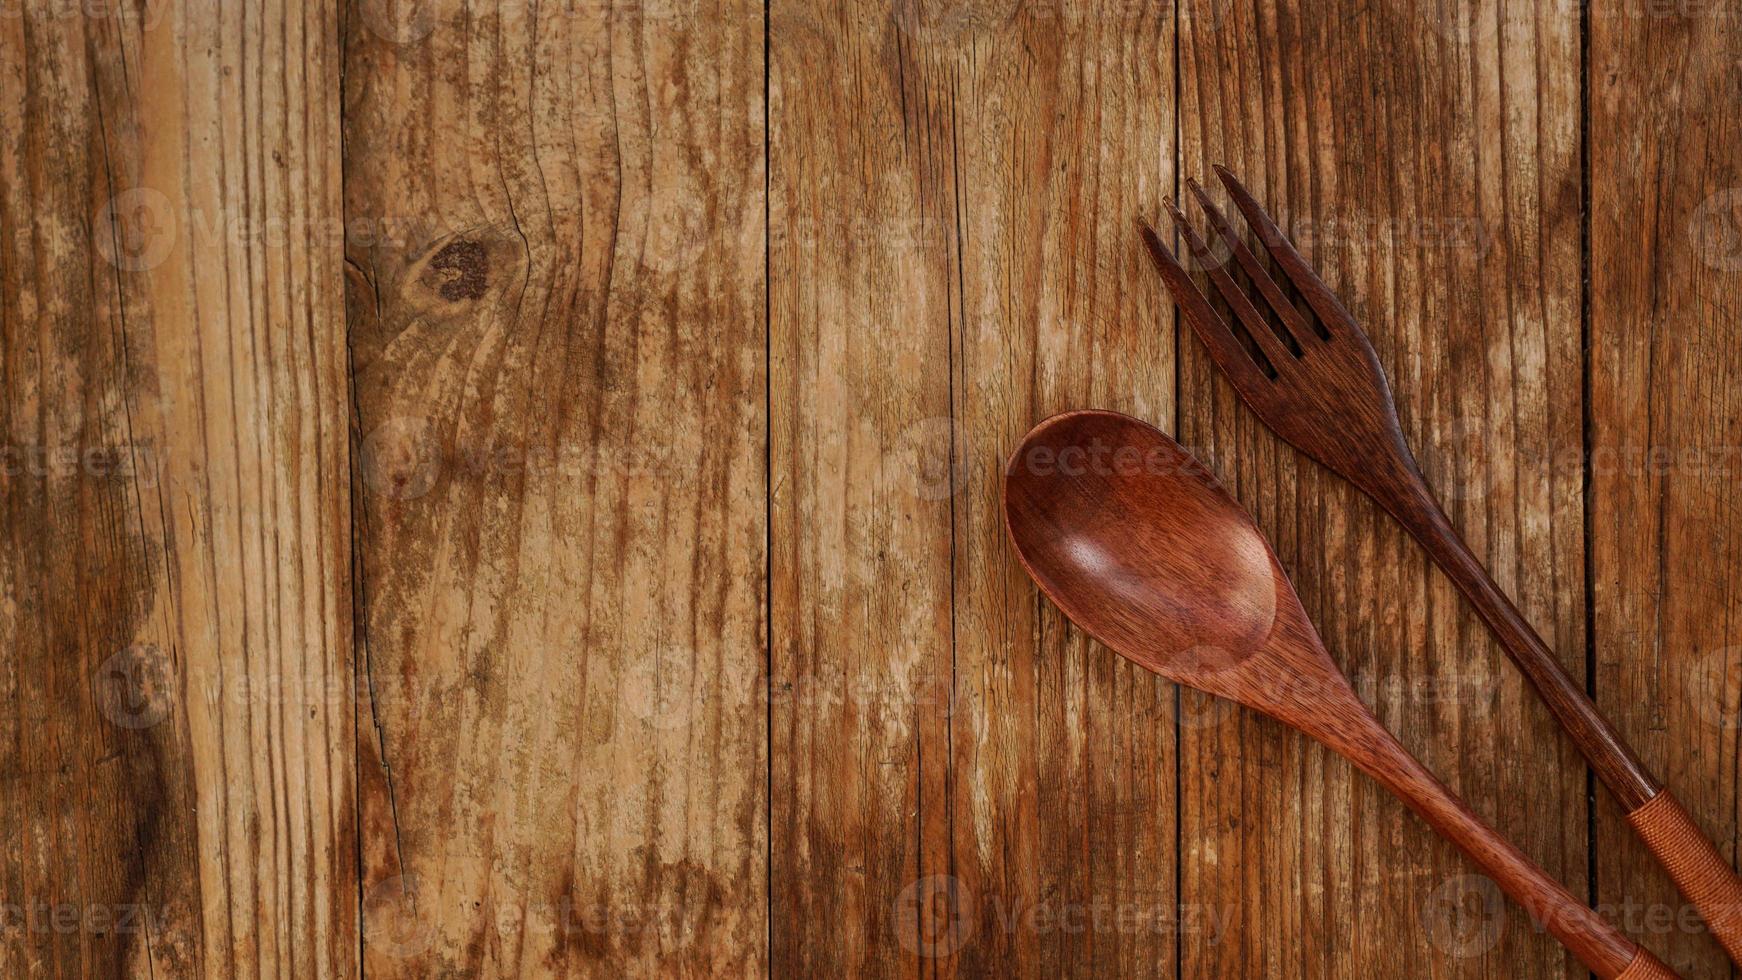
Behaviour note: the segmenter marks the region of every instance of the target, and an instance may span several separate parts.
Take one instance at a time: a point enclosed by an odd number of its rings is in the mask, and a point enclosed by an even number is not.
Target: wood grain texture
[[[341,4],[0,1],[0,976],[705,975],[1584,976],[1579,966],[1387,795],[1309,741],[1124,664],[1036,596],[1002,538],[995,493],[1004,454],[1036,420],[1069,407],[1116,407],[1160,424],[1214,463],[1275,545],[1335,658],[1402,741],[1537,862],[1688,977],[1727,977],[1727,963],[1604,793],[1588,813],[1584,766],[1453,587],[1377,508],[1264,433],[1166,306],[1131,221],[1217,161],[1235,167],[1365,324],[1395,389],[1404,433],[1460,531],[1569,668],[1642,755],[1732,862],[1739,828],[1738,423],[1739,24],[1732,5],[1454,0],[1255,4],[1118,0],[350,0]]]
[[[1163,53],[1172,47],[1172,24],[1159,5],[1079,0],[1027,5],[950,49],[930,52],[955,81],[960,313],[954,320],[952,397],[959,478],[953,498],[955,678],[951,755],[954,871],[980,905],[973,939],[960,960],[967,975],[998,975],[1003,964],[1023,963],[1036,975],[1172,976],[1180,932],[1215,928],[1213,910],[1181,906],[1175,889],[1174,692],[1083,635],[1047,604],[1033,602],[1012,557],[998,500],[1002,464],[1028,424],[1066,408],[1093,404],[1161,418],[1173,411],[1173,342],[1153,283],[1145,278],[1131,217],[1170,183],[1171,165],[1151,152],[1172,125],[1172,97]]]
[[[353,374],[361,452],[361,614],[372,701],[361,719],[364,964],[373,976],[758,975],[766,969],[764,577],[765,503],[763,12],[751,3],[396,4],[359,0],[347,12],[345,149]]]
[[[1578,678],[1583,676],[1580,479],[1532,464],[1580,446],[1579,405],[1578,23],[1516,6],[1449,10],[1400,2],[1364,12],[1290,8],[1261,12],[1197,2],[1181,8],[1181,171],[1208,177],[1212,162],[1239,172],[1366,328],[1393,386],[1405,435],[1465,537]],[[1451,586],[1387,517],[1264,433],[1190,337],[1182,346],[1180,437],[1209,451],[1276,545],[1333,653],[1391,730],[1488,819],[1578,894],[1584,889],[1584,768]],[[1186,942],[1184,972],[1201,975],[1552,975],[1581,971],[1455,854],[1423,839],[1408,869],[1389,867],[1381,855],[1419,831],[1339,764],[1264,723],[1236,716],[1182,733],[1182,891],[1241,906],[1223,944]]]
[[[1590,169],[1590,494],[1593,606],[1598,698],[1701,827],[1734,863],[1738,816],[1737,726],[1742,627],[1734,613],[1742,596],[1742,525],[1735,486],[1742,464],[1737,377],[1742,368],[1737,318],[1742,272],[1742,131],[1733,112],[1742,84],[1735,54],[1742,30],[1733,8],[1667,8],[1642,19],[1624,6],[1594,5],[1589,14]],[[1688,977],[1730,977],[1731,966],[1644,851],[1629,841],[1626,816],[1605,801],[1598,809],[1598,900],[1628,910],[1669,965]]]
[[[1168,183],[1167,162],[1152,153],[1168,132],[1170,19],[1153,5],[863,2],[830,7],[785,1],[771,6],[771,257],[774,509],[772,786],[774,970],[784,974],[1102,973],[1172,977],[1178,931],[1209,926],[1181,919],[1173,886],[1173,690],[1092,643],[1037,600],[1007,550],[996,501],[1002,457],[1032,422],[1062,407],[1091,403],[1171,415],[1171,342],[1129,218]]]
[[[326,7],[251,1],[224,5],[10,5],[0,28],[0,292],[0,498],[0,904],[0,975],[84,977],[354,976],[357,956],[346,366],[337,217],[339,208],[337,16]]]
[[[959,949],[965,903],[951,876],[947,787],[951,685],[951,455],[950,346],[955,218],[950,101],[925,88],[887,5],[868,1],[823,8],[804,1],[770,5],[770,261],[772,558],[770,799],[772,969],[784,975],[841,975],[855,967],[877,976],[921,974]]]

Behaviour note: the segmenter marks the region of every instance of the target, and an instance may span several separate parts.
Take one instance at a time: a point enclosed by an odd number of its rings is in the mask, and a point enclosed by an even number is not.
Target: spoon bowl
[[[1196,460],[1156,429],[1136,419],[1105,412],[1075,412],[1051,418],[1031,432],[1005,472],[1006,522],[1022,563],[1047,595],[1075,622],[1118,652],[1175,682],[1189,684],[1206,674],[1233,668],[1262,649],[1276,624],[1278,599],[1291,600],[1292,591],[1263,538],[1244,513]]]

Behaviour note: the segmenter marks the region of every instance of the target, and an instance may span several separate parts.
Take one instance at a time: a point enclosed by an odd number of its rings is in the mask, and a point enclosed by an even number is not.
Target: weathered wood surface
[[[359,719],[365,969],[380,976],[755,975],[766,971],[765,439],[763,15],[752,3],[393,5],[357,0],[346,52],[345,203],[351,225],[349,310],[362,498],[358,529],[362,638],[372,697]]]
[[[1598,700],[1732,863],[1738,830],[1737,726],[1742,723],[1742,616],[1742,509],[1738,506],[1742,459],[1742,127],[1735,110],[1742,97],[1742,20],[1734,8],[1697,5],[1642,19],[1626,9],[1596,5],[1591,12],[1587,82],[1590,98],[1590,498],[1591,581]],[[1622,813],[1606,798],[1597,806],[1597,898],[1627,917],[1670,966],[1688,977],[1729,977],[1732,967],[1658,867],[1634,844]]]
[[[325,7],[252,0],[235,4],[7,5],[0,32],[0,506],[0,976],[347,976],[356,973],[356,812],[354,795],[348,405],[340,236],[339,80],[338,17]]]
[[[610,0],[38,4],[0,4],[0,913],[0,976],[725,975],[1572,976],[1578,965],[1377,787],[1277,726],[1174,690],[1089,642],[1035,595],[1004,543],[996,491],[1002,456],[1034,421],[1066,407],[1110,406],[1153,420],[1211,459],[1272,539],[1334,654],[1405,742],[1533,857],[1690,978],[1730,972],[1604,794],[1495,645],[1420,551],[1369,504],[1268,436],[1176,323],[1137,245],[1132,219],[1221,161],[1251,182],[1370,330],[1423,467],[1471,544],[1654,768],[1722,845],[1738,833],[1737,469],[1738,76],[1742,23],[1726,5],[1398,1],[1322,5],[1062,0]]]
[[[1169,131],[1171,19],[1140,5],[978,3],[959,7],[859,2],[828,8],[796,0],[771,6],[771,306],[774,499],[772,785],[774,968],[783,975],[995,973],[1014,962],[1045,975],[1070,969],[1172,975],[1174,943],[1172,690],[1094,647],[1037,598],[1009,555],[998,500],[1002,457],[1035,420],[1072,405],[1105,404],[1148,415],[1171,413],[1172,333],[1135,241],[1133,214],[1172,184],[1168,161],[1155,152]]]

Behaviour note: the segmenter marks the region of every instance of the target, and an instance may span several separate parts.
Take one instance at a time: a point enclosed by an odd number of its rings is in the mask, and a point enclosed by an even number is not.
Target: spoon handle
[[[1733,961],[1742,965],[1742,880],[1675,798],[1657,781],[1615,729],[1570,678],[1552,652],[1469,549],[1420,477],[1383,502],[1464,594],[1541,696],[1597,773],[1628,812],[1628,822],[1682,892],[1694,904]]]
[[[1599,977],[1634,979],[1676,976],[1651,953],[1630,940],[1553,879],[1500,834],[1486,824],[1402,746],[1351,693],[1349,698],[1354,704],[1316,736],[1350,760],[1411,807],[1436,830],[1483,868],[1505,893],[1518,903]]]

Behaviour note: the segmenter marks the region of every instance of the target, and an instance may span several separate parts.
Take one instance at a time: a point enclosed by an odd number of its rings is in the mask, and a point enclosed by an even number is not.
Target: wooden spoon
[[[1241,508],[1197,461],[1162,432],[1138,419],[1095,410],[1054,416],[1030,431],[1012,457],[1004,478],[1006,526],[1021,561],[1043,591],[1073,622],[1118,653],[1167,679],[1243,704],[1315,738],[1369,774],[1459,847],[1599,977],[1675,977],[1652,954],[1629,940],[1568,892],[1474,814],[1414,758],[1374,717],[1330,658],[1266,540]]]

